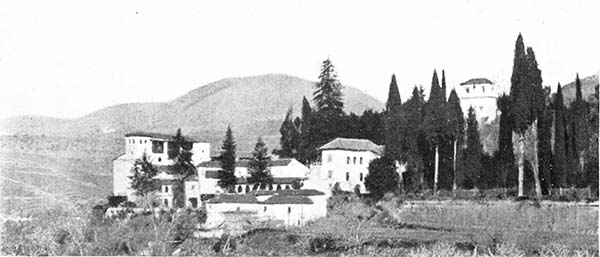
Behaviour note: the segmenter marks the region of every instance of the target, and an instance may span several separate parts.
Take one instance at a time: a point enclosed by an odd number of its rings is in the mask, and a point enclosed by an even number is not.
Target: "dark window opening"
[[[276,188],[276,190],[281,190],[282,188],[280,184],[278,184]]]
[[[359,162],[362,166],[363,162],[363,157],[360,157],[360,160]]]
[[[241,193],[242,191],[242,186],[238,186],[237,189],[238,193]]]
[[[350,157],[347,157],[347,164],[350,164]]]
[[[265,205],[264,207],[264,212],[268,211],[267,210],[267,207]]]
[[[247,185],[246,184],[245,191],[247,193],[251,192],[250,191],[250,187]]]
[[[346,181],[349,181],[350,175],[350,173],[348,172],[346,172]]]
[[[288,186],[287,184],[285,187],[286,190],[289,190],[290,188],[289,184]]]
[[[167,193],[168,193],[168,186],[165,186],[164,188],[164,192]]]
[[[191,204],[192,208],[197,208],[198,204],[198,199],[196,198],[190,198],[189,200]]]
[[[159,141],[152,141],[152,152],[155,153],[164,153],[164,146],[163,142]]]
[[[363,173],[360,173],[360,177],[359,180],[362,181],[363,181]]]
[[[288,207],[288,213],[291,213],[291,207]]]
[[[168,206],[168,200],[167,199],[163,199],[165,200],[163,201],[165,206]]]
[[[353,159],[353,164],[356,164],[357,159],[355,156]]]

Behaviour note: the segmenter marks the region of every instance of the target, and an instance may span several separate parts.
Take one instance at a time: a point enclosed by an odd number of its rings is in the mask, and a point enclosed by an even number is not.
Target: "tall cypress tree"
[[[228,126],[224,140],[221,149],[222,151],[219,159],[221,163],[221,169],[219,172],[219,178],[218,185],[226,191],[231,193],[237,182],[235,175],[236,151],[236,146],[231,128]]]
[[[403,178],[404,188],[409,191],[415,191],[421,189],[424,185],[424,176],[423,172],[425,168],[425,164],[423,158],[427,149],[427,143],[422,129],[423,115],[425,102],[424,98],[423,89],[415,86],[411,96],[403,106],[403,109],[406,114],[406,124],[410,124],[406,128],[404,140],[402,142],[402,151],[406,157],[407,168]]]
[[[499,140],[498,144],[499,148],[496,156],[500,166],[499,183],[504,189],[517,185],[517,175],[514,156],[512,139],[513,125],[512,117],[510,113],[510,108],[512,104],[510,95],[504,94],[497,99],[497,106],[501,113],[499,123]]]
[[[529,47],[525,54],[523,39],[519,33],[516,44],[513,68],[513,73],[511,79],[511,96],[513,105],[510,111],[513,119],[513,128],[517,143],[519,177],[518,196],[524,196],[524,171],[525,159],[529,159],[534,173],[535,187],[536,196],[541,198],[541,185],[539,179],[539,175],[537,149],[537,120],[538,116],[543,109],[544,104],[541,73],[538,66],[533,50]]]
[[[574,142],[573,149],[573,155],[578,161],[573,169],[577,171],[576,175],[578,184],[584,184],[581,182],[583,179],[585,158],[585,152],[588,148],[590,134],[589,132],[587,119],[589,115],[589,111],[588,104],[583,100],[581,84],[578,74],[577,74],[575,82],[576,88],[576,97],[575,101],[571,103],[571,112],[570,116],[572,120],[572,130]]]
[[[275,153],[281,158],[294,158],[297,156],[298,148],[298,134],[300,133],[294,123],[292,116],[293,112],[292,108],[289,108],[283,121],[279,131],[281,135],[280,141],[280,145],[281,149],[276,150]]]
[[[272,185],[273,181],[272,177],[268,169],[268,166],[271,159],[268,154],[268,150],[264,142],[261,137],[259,137],[252,153],[252,159],[249,161],[248,168],[250,175],[247,181],[251,184],[254,184],[260,187],[260,189],[264,189],[268,186]]]
[[[549,194],[551,187],[551,180],[552,158],[552,113],[550,99],[550,88],[546,88],[544,97],[545,101],[544,107],[538,118],[537,128],[538,132],[538,147],[539,169],[540,180],[543,194]]]
[[[304,164],[309,165],[317,159],[317,155],[318,153],[313,131],[314,131],[314,126],[313,111],[308,100],[304,96],[302,102],[300,134],[298,147],[299,149],[298,160]]]
[[[478,123],[474,108],[470,106],[467,119],[467,129],[466,148],[464,152],[465,156],[464,155],[465,161],[464,160],[465,170],[465,181],[463,186],[468,189],[475,187],[482,188],[482,183],[481,174],[482,166],[481,159],[483,151],[479,133]]]
[[[452,141],[453,145],[453,154],[452,158],[453,162],[453,187],[453,191],[457,189],[458,182],[458,178],[463,176],[458,175],[457,166],[458,146],[462,144],[462,139],[464,135],[464,117],[461,106],[460,101],[455,90],[453,89],[450,94],[446,108],[445,107],[448,126],[448,134]]]
[[[386,138],[385,145],[385,154],[387,158],[396,161],[400,161],[401,149],[401,126],[403,125],[401,119],[401,104],[402,106],[400,95],[399,93],[395,75],[392,75],[391,82],[390,82],[388,98],[386,106],[386,118],[385,129],[386,133],[385,138]]]
[[[426,105],[423,120],[423,127],[427,139],[435,153],[434,162],[433,185],[434,192],[436,192],[438,187],[439,173],[439,151],[440,147],[445,141],[446,133],[445,128],[446,122],[445,117],[445,113],[443,108],[444,104],[444,98],[442,95],[437,74],[435,70],[432,79],[432,85],[429,98]]]
[[[566,144],[566,131],[565,108],[563,99],[562,88],[559,82],[553,106],[554,112],[554,146],[553,167],[551,171],[551,177],[555,187],[558,187],[561,194],[562,194],[562,188],[566,187],[567,177],[567,167]]]

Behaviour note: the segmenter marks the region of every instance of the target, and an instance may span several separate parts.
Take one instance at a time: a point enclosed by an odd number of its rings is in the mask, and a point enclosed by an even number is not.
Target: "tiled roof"
[[[291,190],[274,190],[276,191],[260,190],[253,193],[258,196],[263,195],[278,195],[299,196],[309,196],[324,195],[326,194],[322,192],[314,189],[295,189]]]
[[[290,164],[294,159],[290,158],[283,158],[285,159],[281,159],[271,160],[271,161],[268,165],[269,167],[278,166],[286,166]],[[221,166],[221,162],[219,161],[206,161],[208,162],[203,162],[197,165],[198,167],[209,168],[220,168]],[[239,160],[235,163],[236,167],[242,167],[246,168],[249,167],[249,160]]]
[[[485,78],[474,78],[460,84],[460,85],[464,85],[481,84],[494,84],[489,79]]]
[[[266,204],[313,204],[313,201],[309,198],[305,196],[287,195],[275,195],[259,203]]]
[[[132,132],[125,134],[125,137],[149,137],[153,139],[158,139],[167,141],[171,141],[174,140],[174,135],[169,134],[157,133],[153,132],[135,131],[137,132]],[[191,142],[201,142],[201,141],[195,138],[188,136],[184,136],[185,140]]]
[[[254,195],[246,194],[221,194],[217,196],[208,200],[207,203],[257,203],[257,201]]]
[[[337,138],[324,145],[319,148],[321,150],[339,150],[362,151],[370,151],[380,155],[384,154],[383,153],[383,146],[380,146],[366,139],[341,138]]]

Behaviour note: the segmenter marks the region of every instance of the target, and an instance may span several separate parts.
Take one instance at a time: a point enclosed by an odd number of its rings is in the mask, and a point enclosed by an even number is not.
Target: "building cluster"
[[[113,160],[113,195],[127,196],[128,200],[135,200],[137,196],[131,185],[131,178],[135,161],[145,155],[159,172],[154,178],[160,183],[156,195],[162,208],[173,208],[175,198],[174,187],[176,180],[184,179],[185,207],[196,208],[204,206],[210,221],[216,222],[232,212],[248,213],[260,219],[279,220],[289,226],[303,225],[307,221],[326,216],[326,200],[336,183],[342,191],[354,191],[358,189],[362,193],[368,193],[363,182],[368,173],[368,166],[371,161],[383,155],[383,146],[379,146],[368,140],[360,139],[337,138],[321,147],[322,163],[309,168],[293,158],[275,158],[269,162],[268,168],[273,180],[272,184],[262,188],[247,182],[250,175],[248,168],[249,160],[241,159],[236,160],[235,174],[237,181],[232,193],[227,192],[218,186],[221,163],[216,159],[210,157],[210,144],[191,138],[185,138],[189,144],[183,147],[193,153],[192,160],[196,168],[195,174],[182,178],[170,172],[170,166],[173,162],[168,153],[174,142],[173,136],[155,133],[136,132],[125,134],[125,153]]]

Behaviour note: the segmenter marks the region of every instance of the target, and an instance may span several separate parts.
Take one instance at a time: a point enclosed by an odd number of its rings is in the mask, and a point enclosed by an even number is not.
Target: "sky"
[[[343,84],[358,88],[382,101],[386,100],[391,75],[395,73],[403,100],[409,97],[414,85],[430,86],[433,70],[445,70],[449,89],[470,78],[486,77],[508,90],[511,75],[514,46],[517,35],[522,32],[526,46],[533,46],[546,85],[565,84],[573,80],[577,71],[583,77],[598,73],[600,69],[600,38],[598,32],[600,1],[443,1],[125,1],[0,1],[0,118],[22,115],[39,115],[63,118],[75,118],[114,104],[134,102],[168,101],[198,87],[223,78],[276,73],[284,73],[316,81],[321,63],[326,57],[331,59]]]

